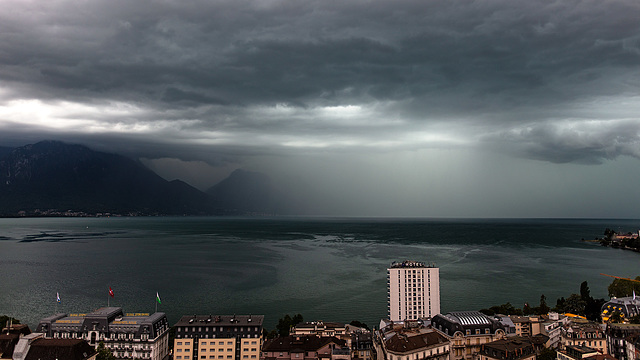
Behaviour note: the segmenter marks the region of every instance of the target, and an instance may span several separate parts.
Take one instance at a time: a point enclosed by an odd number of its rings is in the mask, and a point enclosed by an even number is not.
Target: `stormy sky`
[[[0,146],[17,146],[48,139],[84,144],[96,150],[114,152],[138,159],[168,180],[178,178],[204,190],[239,168],[263,172],[298,202],[302,213],[313,215],[469,217],[607,217],[640,218],[640,111],[640,3],[636,1],[405,0],[395,1],[177,1],[117,0],[72,1],[5,0],[0,11]]]

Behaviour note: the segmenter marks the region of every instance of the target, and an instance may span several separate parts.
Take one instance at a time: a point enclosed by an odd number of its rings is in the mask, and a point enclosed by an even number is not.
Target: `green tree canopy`
[[[350,322],[350,325],[356,326],[357,327],[364,328],[368,330],[370,330],[370,329],[367,325],[367,324],[361,322],[356,320],[354,320]]]
[[[546,302],[546,297],[543,293],[540,298],[540,300],[538,310],[538,314],[543,315],[548,314],[550,310],[550,309]]]
[[[291,327],[295,326],[303,321],[303,317],[301,314],[297,314],[292,317],[287,313],[283,318],[280,318],[276,327],[279,336],[288,336],[290,332]]]
[[[101,341],[98,346],[97,351],[96,360],[116,360],[116,358],[110,350],[106,348],[103,342]]]
[[[17,319],[13,318],[9,316],[4,315],[0,315],[0,330],[1,330],[6,327],[8,322],[10,322],[14,324],[20,324],[20,321]]]
[[[612,283],[608,287],[608,292],[610,297],[623,297],[632,296],[634,290],[636,294],[640,295],[640,282],[631,281],[622,279],[614,279]],[[640,281],[640,276],[638,276],[634,279]]]
[[[584,315],[587,302],[583,300],[581,296],[577,294],[571,294],[564,302],[560,308],[558,308],[558,311],[570,313],[580,315]]]
[[[590,298],[591,299],[592,299],[590,295],[590,290],[588,286],[588,282],[587,281],[583,281],[581,284],[580,289],[580,295],[583,301],[588,302]]]

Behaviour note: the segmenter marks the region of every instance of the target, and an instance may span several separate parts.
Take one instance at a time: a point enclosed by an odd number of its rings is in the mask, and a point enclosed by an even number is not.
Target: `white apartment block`
[[[425,265],[425,263],[407,260],[400,263],[393,262],[387,270],[388,300],[388,316],[390,320],[395,321],[415,320],[421,318],[431,318],[440,313],[439,269],[433,265]]]

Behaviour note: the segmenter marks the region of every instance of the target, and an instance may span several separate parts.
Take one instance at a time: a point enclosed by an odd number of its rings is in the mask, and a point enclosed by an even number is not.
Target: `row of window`
[[[205,334],[200,333],[196,335],[199,337],[208,339],[209,338],[215,338],[224,339],[235,338],[238,334],[226,333],[222,334],[218,333],[210,334],[205,333]],[[180,339],[183,338],[190,338],[195,335],[191,333],[176,333],[176,338]],[[261,333],[252,333],[250,334],[242,334],[240,338],[259,338]]]
[[[233,345],[234,341],[232,340],[221,340],[219,341],[209,341],[209,345],[217,345],[215,344],[222,345]],[[201,341],[200,344],[203,345],[207,345],[207,341]]]
[[[207,355],[201,355],[199,359],[204,360],[209,359],[210,360],[219,359],[217,360],[224,359],[233,359],[233,355],[218,355],[216,358],[216,355],[209,355],[207,359]],[[176,360],[190,360],[190,356],[188,355],[176,355]],[[257,359],[257,355],[243,355],[242,359]]]
[[[259,331],[259,327],[226,327],[226,328],[222,326],[218,327],[210,327],[206,326],[208,327],[204,327],[205,331],[218,331],[222,332],[226,331],[230,332],[231,331],[236,332],[241,331],[239,332],[252,331]],[[177,332],[189,332],[189,327],[177,327]],[[191,332],[195,332],[197,328],[198,333],[199,332],[203,331],[203,327],[191,327]]]

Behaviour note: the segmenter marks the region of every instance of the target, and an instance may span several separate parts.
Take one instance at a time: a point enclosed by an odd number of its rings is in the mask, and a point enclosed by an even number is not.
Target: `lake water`
[[[592,296],[606,298],[606,287],[613,279],[600,275],[604,273],[626,277],[640,275],[640,254],[602,247],[580,240],[601,237],[605,228],[635,232],[640,226],[640,220],[452,220],[430,219],[226,218],[138,217],[134,218],[44,218],[0,219],[0,314],[12,315],[34,328],[40,319],[56,312],[85,313],[105,305],[121,306],[125,312],[154,312],[156,291],[163,300],[157,311],[166,312],[171,325],[185,314],[265,314],[265,327],[272,329],[283,314],[301,313],[307,321],[316,320],[348,322],[358,320],[374,326],[386,315],[386,269],[391,262],[409,259],[434,263],[440,268],[442,312],[479,309],[508,302],[520,308],[525,301],[536,305],[543,293],[552,307],[558,297],[578,293],[581,281],[588,281]],[[115,291],[115,298],[108,297],[109,286]],[[57,291],[62,299],[61,304],[56,304]]]

